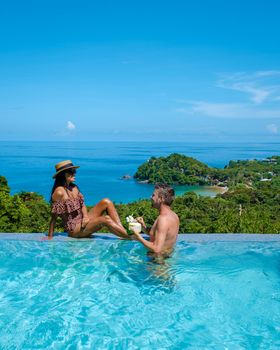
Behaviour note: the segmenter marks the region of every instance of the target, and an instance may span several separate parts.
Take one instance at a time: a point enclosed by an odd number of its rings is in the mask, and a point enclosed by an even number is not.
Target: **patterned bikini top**
[[[81,210],[84,204],[84,199],[83,195],[79,192],[76,198],[68,198],[65,200],[59,200],[52,203],[51,210],[52,213],[59,215],[72,213],[72,212]]]
[[[79,192],[76,198],[69,198],[65,200],[59,200],[52,203],[51,208],[51,212],[60,216],[61,216],[65,230],[69,233],[71,233],[74,231],[78,224],[81,224],[83,218],[82,209],[82,208],[84,204],[84,199],[83,195]]]

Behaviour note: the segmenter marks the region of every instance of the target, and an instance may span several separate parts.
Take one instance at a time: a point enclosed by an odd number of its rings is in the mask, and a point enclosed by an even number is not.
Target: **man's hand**
[[[133,240],[135,240],[140,241],[142,237],[141,236],[139,232],[134,230],[131,230],[135,233],[134,234],[130,236]]]
[[[138,217],[136,218],[137,222],[141,224],[141,226],[145,228],[146,227],[143,217]]]
[[[143,217],[137,217],[136,219],[138,223],[140,223],[142,227],[142,232],[143,232],[151,236],[151,229],[150,227],[148,228],[145,223]]]

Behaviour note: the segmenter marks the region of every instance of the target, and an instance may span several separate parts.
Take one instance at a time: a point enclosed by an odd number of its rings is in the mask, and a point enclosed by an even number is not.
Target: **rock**
[[[124,175],[120,178],[123,180],[128,180],[132,178],[132,176],[128,174]]]

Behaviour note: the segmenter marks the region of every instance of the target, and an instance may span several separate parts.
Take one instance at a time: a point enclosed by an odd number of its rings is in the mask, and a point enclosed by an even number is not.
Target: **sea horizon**
[[[0,175],[5,176],[11,189],[12,194],[23,191],[36,192],[44,196],[47,201],[50,197],[50,193],[53,182],[54,165],[63,159],[70,159],[79,166],[76,182],[85,196],[87,205],[92,205],[105,197],[110,197],[115,203],[126,203],[141,199],[149,198],[153,189],[153,184],[140,184],[132,178],[124,181],[121,176],[128,175],[133,176],[140,165],[151,157],[167,156],[172,153],[180,153],[194,158],[212,167],[223,168],[231,160],[261,159],[280,154],[280,142],[238,142],[221,143],[217,142],[162,142],[99,141],[14,141],[0,141]],[[194,191],[199,194],[212,196],[216,194],[211,189],[198,186],[181,186],[176,188],[178,195],[188,191]]]

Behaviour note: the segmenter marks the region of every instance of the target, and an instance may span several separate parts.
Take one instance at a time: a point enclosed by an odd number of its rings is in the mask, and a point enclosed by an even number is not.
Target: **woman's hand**
[[[88,217],[84,217],[82,221],[81,227],[84,229],[88,223],[89,222],[89,218]]]
[[[48,236],[43,239],[44,240],[49,240],[53,238],[53,235],[55,227],[57,216],[56,214],[52,213],[51,215],[51,219],[48,232]]]
[[[53,239],[53,230],[52,227],[49,231],[47,236],[41,238],[43,239],[40,240],[44,241]]]
[[[44,236],[46,237],[42,237],[41,240],[41,241],[45,241],[50,240],[54,237],[52,236]]]

